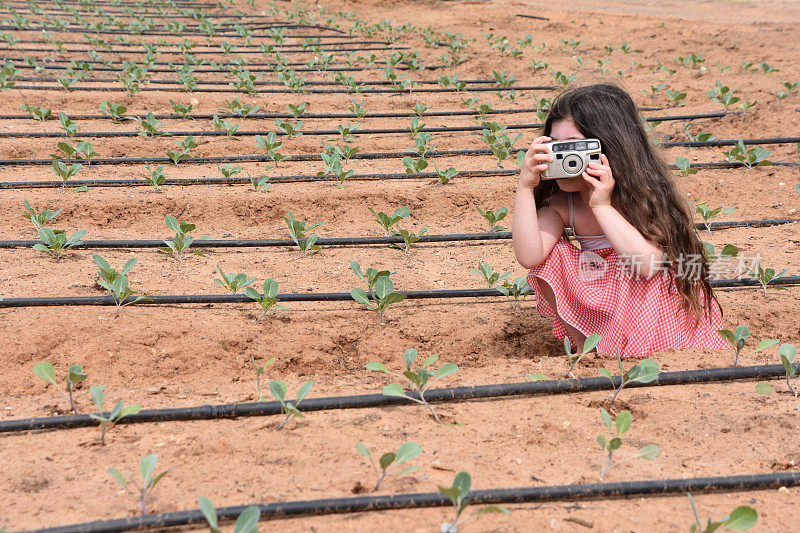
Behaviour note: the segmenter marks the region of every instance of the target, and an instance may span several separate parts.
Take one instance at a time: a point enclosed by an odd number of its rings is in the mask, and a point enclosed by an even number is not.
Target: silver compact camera
[[[601,145],[599,139],[579,139],[581,140],[558,141],[543,143],[550,148],[550,153],[554,156],[554,160],[549,163],[547,170],[541,173],[541,179],[553,179],[570,178],[579,176],[587,169],[590,162],[600,163]]]

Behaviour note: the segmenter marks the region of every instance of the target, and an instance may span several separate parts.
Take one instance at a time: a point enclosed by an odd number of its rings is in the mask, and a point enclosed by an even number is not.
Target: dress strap
[[[573,207],[572,192],[568,192],[567,196],[568,196],[569,221],[569,227],[573,230],[574,233],[573,214]]]

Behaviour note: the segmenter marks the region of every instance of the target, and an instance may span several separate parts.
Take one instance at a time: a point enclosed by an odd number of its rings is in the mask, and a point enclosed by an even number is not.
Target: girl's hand
[[[549,163],[553,158],[548,147],[543,144],[552,140],[550,137],[542,136],[535,139],[528,150],[524,159],[520,172],[519,185],[523,187],[527,187],[531,189],[535,188],[540,182],[540,174],[547,169]]]
[[[590,162],[588,168],[582,175],[584,179],[591,187],[589,199],[589,207],[592,208],[607,205],[611,205],[611,196],[614,186],[614,181],[608,160],[604,154],[600,154],[602,164]]]

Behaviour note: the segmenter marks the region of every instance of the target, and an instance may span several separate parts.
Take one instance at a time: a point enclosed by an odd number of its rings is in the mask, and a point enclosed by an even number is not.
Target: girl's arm
[[[537,214],[533,192],[540,180],[540,172],[546,169],[551,157],[546,146],[541,143],[549,141],[550,137],[540,137],[534,140],[526,155],[521,170],[516,192],[513,216],[512,236],[515,255],[518,262],[525,268],[532,268],[540,264],[550,253],[563,232],[564,228],[560,215],[551,206],[543,206]]]
[[[611,203],[611,195],[614,185],[614,181],[608,160],[605,155],[601,154],[601,160],[602,164],[590,163],[588,169],[583,173],[583,177],[591,187],[590,191],[589,206],[598,222],[620,258],[629,258],[631,270],[642,278],[649,279],[661,270],[664,253],[662,249],[644,237]]]

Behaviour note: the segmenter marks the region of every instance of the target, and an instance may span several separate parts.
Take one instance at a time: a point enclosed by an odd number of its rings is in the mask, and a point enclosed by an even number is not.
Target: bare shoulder
[[[553,208],[560,217],[565,227],[569,225],[569,216],[568,211],[567,196],[565,192],[559,189],[558,189],[547,199],[546,204]]]

